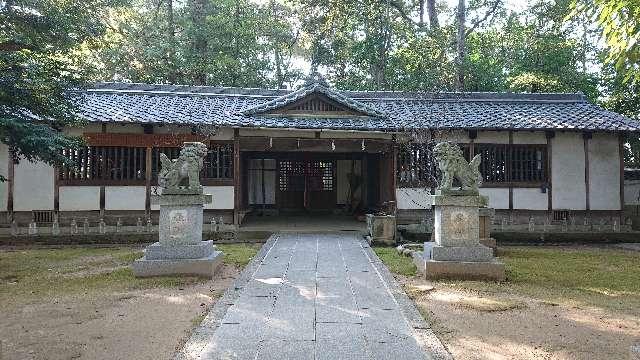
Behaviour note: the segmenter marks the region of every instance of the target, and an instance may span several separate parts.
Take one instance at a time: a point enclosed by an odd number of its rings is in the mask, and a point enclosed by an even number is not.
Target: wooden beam
[[[393,150],[391,154],[392,158],[391,160],[392,164],[392,168],[390,185],[391,189],[390,200],[393,201],[393,208],[392,210],[394,215],[396,215],[397,209],[397,198],[396,194],[397,184],[397,168],[398,148],[398,144],[393,144]]]
[[[238,139],[241,151],[300,152],[329,152],[368,153],[380,153],[392,150],[392,143],[390,140],[370,139],[365,139],[365,151],[362,150],[362,139],[342,139],[280,138],[274,138],[270,141],[270,137],[242,137]],[[332,150],[332,141],[335,145],[335,150]]]
[[[202,135],[184,134],[150,134],[128,133],[84,133],[83,136],[86,142],[90,146],[107,146],[130,147],[180,147],[184,142],[197,141],[205,141],[206,137]]]

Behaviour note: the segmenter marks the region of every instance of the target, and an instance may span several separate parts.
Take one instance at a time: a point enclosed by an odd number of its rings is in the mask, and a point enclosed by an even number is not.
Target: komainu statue
[[[447,142],[440,142],[434,148],[434,152],[435,156],[438,161],[438,166],[442,173],[442,178],[438,190],[451,190],[454,178],[457,178],[461,184],[461,190],[471,191],[478,194],[478,188],[482,183],[482,177],[479,168],[481,160],[480,154],[476,155],[469,164],[465,159],[463,153],[457,145]]]
[[[203,166],[203,159],[207,154],[207,147],[203,143],[197,142],[185,142],[181,150],[178,158],[172,160],[167,157],[164,153],[160,153],[161,168],[158,177],[158,185],[166,190],[179,190],[184,189],[198,191],[202,190],[199,177]],[[187,185],[181,188],[181,184],[186,183]]]

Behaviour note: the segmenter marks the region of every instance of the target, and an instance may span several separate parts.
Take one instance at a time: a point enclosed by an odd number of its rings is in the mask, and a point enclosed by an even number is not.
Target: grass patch
[[[391,272],[405,276],[413,276],[416,274],[417,270],[416,266],[413,263],[411,258],[402,255],[398,253],[396,249],[392,247],[373,247],[373,249],[377,255],[389,269]]]
[[[171,277],[135,278],[129,266],[133,260],[142,256],[140,249],[129,248],[80,248],[40,249],[0,252],[0,304],[21,303],[52,296],[64,296],[82,294],[92,295],[111,291],[123,291],[159,287],[177,287],[207,280],[194,277]]]
[[[247,265],[250,261],[257,253],[261,245],[259,244],[221,244],[217,245],[217,249],[224,253],[223,262],[227,264],[233,265],[239,267],[243,267]]]
[[[485,292],[510,293],[533,298],[551,306],[563,304],[571,306],[587,305],[622,311],[637,311],[640,305],[640,253],[601,248],[583,247],[501,247],[498,255],[505,263],[508,282],[502,283],[467,281],[447,282],[439,282],[439,284],[476,290]]]
[[[538,300],[543,304],[551,306],[565,305],[574,306],[586,305],[632,313],[637,311],[640,305],[640,253],[622,250],[590,247],[528,247],[502,246],[497,255],[505,262],[507,281],[502,283],[493,282],[444,280],[435,282],[436,287],[449,287],[467,289],[486,294],[509,294],[528,297]],[[417,271],[410,258],[398,254],[394,248],[374,246],[374,250],[392,272],[406,276],[414,276]],[[483,311],[489,311],[493,308],[509,308],[515,304],[480,303],[473,300],[470,304],[463,305]],[[407,293],[412,293],[413,289],[407,289]],[[416,296],[420,294],[410,294]]]

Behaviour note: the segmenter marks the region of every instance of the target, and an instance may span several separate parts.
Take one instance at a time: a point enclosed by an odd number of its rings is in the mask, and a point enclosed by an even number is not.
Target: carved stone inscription
[[[450,212],[446,219],[445,227],[448,229],[447,233],[452,240],[465,239],[469,237],[469,215],[462,211],[457,211],[455,210]]]
[[[169,234],[170,238],[177,239],[182,238],[186,236],[190,226],[190,222],[188,217],[187,210],[171,210],[169,216],[170,221]]]

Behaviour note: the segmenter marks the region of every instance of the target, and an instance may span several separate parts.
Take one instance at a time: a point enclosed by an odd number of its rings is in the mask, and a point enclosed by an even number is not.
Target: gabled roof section
[[[322,79],[315,78],[311,81],[308,81],[302,88],[241,112],[242,115],[250,116],[253,115],[266,115],[303,116],[308,115],[329,117],[336,116],[352,116],[385,117],[384,113],[370,106],[346,96],[340,92],[333,89]]]

